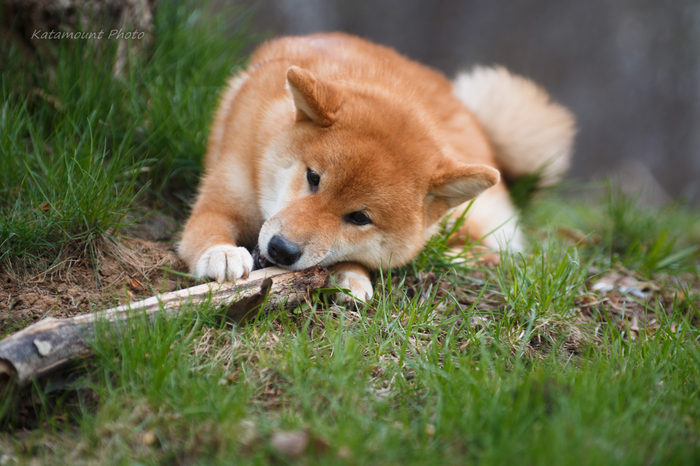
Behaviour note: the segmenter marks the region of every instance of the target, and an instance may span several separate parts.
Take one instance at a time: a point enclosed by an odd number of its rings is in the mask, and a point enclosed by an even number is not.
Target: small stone
[[[306,449],[309,441],[309,437],[307,433],[302,431],[281,431],[274,434],[271,440],[271,445],[276,451],[292,458],[301,455]]]
[[[337,456],[342,459],[346,459],[350,458],[351,454],[351,450],[350,449],[347,445],[343,445],[338,449]]]
[[[151,446],[155,444],[158,439],[156,435],[153,431],[149,431],[144,433],[142,439],[144,444],[148,446]]]

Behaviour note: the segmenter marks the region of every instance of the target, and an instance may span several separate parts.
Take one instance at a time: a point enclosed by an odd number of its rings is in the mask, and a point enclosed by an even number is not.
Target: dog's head
[[[287,70],[287,82],[294,99],[295,121],[279,138],[272,142],[265,156],[265,174],[260,180],[261,205],[267,220],[260,231],[259,242],[261,253],[269,260],[287,268],[298,270],[318,264],[325,266],[344,261],[358,262],[372,269],[404,265],[416,255],[432,232],[431,228],[452,208],[472,199],[499,181],[499,171],[485,165],[460,163],[450,156],[431,125],[416,108],[399,101],[395,97],[341,81],[324,81],[298,66]]]

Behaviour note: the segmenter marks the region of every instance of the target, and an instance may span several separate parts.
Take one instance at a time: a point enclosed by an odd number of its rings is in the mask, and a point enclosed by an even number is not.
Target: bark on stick
[[[328,279],[328,270],[318,267],[296,272],[271,267],[252,272],[248,278],[220,284],[213,282],[155,296],[141,301],[120,306],[100,312],[63,319],[46,318],[0,341],[0,388],[12,377],[18,384],[23,385],[34,379],[48,374],[78,359],[90,356],[92,351],[89,343],[94,334],[95,322],[106,322],[114,325],[134,317],[145,315],[152,317],[161,312],[174,316],[184,307],[205,302],[220,308],[227,307],[227,316],[240,321],[264,304],[266,309],[273,309],[279,306],[292,307],[305,300],[311,291],[323,287]]]

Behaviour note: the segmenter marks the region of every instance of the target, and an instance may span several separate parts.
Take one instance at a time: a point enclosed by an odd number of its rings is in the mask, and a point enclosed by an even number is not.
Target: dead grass
[[[99,242],[94,256],[90,257],[81,250],[67,250],[60,259],[44,270],[20,273],[6,265],[0,267],[0,329],[0,335],[6,335],[45,317],[64,318],[86,313],[155,294],[174,290],[190,285],[194,282],[175,273],[185,271],[185,267],[174,252],[172,244],[160,243],[133,238],[122,238],[104,237]]]

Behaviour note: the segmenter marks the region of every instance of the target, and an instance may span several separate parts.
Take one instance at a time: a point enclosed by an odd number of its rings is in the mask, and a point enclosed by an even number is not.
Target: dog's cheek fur
[[[369,157],[353,164],[353,160],[342,157],[338,152],[338,147],[349,148],[358,143],[357,135],[334,129],[317,130],[309,123],[299,123],[297,127],[272,143],[265,155],[265,165],[270,173],[261,181],[260,202],[267,220],[260,233],[259,242],[261,252],[265,255],[270,239],[277,234],[303,247],[304,253],[293,268],[303,268],[317,264],[328,265],[345,261],[354,261],[375,269],[403,265],[419,252],[424,243],[423,227],[425,223],[421,210],[415,210],[425,194],[410,179],[396,178],[387,183],[386,174],[395,172],[387,165],[389,157]],[[363,206],[368,208],[373,221],[371,225],[359,226],[344,221],[344,216]],[[322,175],[319,192],[311,194],[305,174],[308,167]],[[378,153],[379,149],[370,144],[363,146],[363,154]]]
[[[348,261],[360,263],[371,269],[385,269],[404,265],[412,259],[422,248],[425,242],[424,237],[423,220],[420,216],[402,215],[400,219],[383,219],[384,229],[375,225],[355,226],[347,223],[343,225],[322,265]]]
[[[392,228],[388,230],[381,230],[375,225],[358,226],[347,223],[334,210],[325,210],[316,197],[309,196],[302,199],[297,199],[263,225],[259,238],[260,250],[266,257],[268,244],[272,237],[278,234],[303,247],[303,256],[289,268],[297,270],[318,264],[326,266],[341,262],[350,261],[362,264],[372,269],[383,269],[403,265],[412,259],[423,247],[425,240],[422,226],[424,222],[419,218],[404,218],[404,222],[389,221]]]

